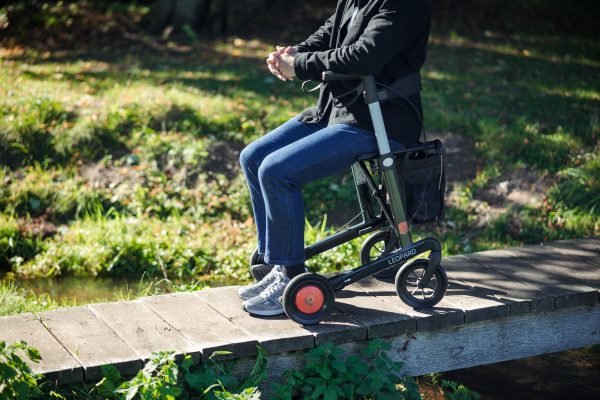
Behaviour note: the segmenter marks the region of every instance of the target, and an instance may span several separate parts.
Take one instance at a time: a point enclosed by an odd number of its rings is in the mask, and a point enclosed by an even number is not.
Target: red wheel
[[[326,318],[332,312],[335,301],[335,294],[333,288],[327,279],[319,275],[311,273],[304,273],[293,278],[285,289],[283,296],[283,304],[285,312],[289,318],[298,323],[304,325],[310,325],[317,324]]]

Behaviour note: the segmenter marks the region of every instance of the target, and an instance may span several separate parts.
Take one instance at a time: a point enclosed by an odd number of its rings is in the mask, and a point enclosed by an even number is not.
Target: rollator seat
[[[443,147],[442,143],[438,140],[434,140],[427,143],[427,144],[420,142],[410,145],[404,147],[404,148],[395,151],[392,153],[396,156],[399,156],[403,154],[412,152],[423,151],[426,149],[426,145],[431,150],[435,149],[439,149]],[[380,157],[379,153],[369,153],[358,156],[356,160],[357,162],[361,161],[365,161],[374,160]]]

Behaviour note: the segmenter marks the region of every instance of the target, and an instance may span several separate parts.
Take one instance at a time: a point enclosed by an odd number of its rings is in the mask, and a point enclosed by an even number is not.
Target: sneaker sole
[[[244,306],[242,306],[243,310],[254,316],[274,316],[286,314],[283,310],[279,311],[280,310],[264,311],[256,312],[250,311]]]

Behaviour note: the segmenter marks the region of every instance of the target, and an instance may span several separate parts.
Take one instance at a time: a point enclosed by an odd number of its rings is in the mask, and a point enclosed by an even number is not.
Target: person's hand
[[[297,51],[293,48],[289,46],[286,47],[276,46],[276,51],[269,54],[269,55],[266,61],[270,72],[278,78],[284,81],[291,79],[295,76],[293,68],[293,58]],[[282,72],[281,68],[285,69],[285,73]]]
[[[286,80],[284,76],[281,73],[276,65],[281,55],[280,47],[277,47],[277,51],[270,53],[266,61],[269,70],[273,75],[282,80]]]
[[[289,46],[281,50],[283,51],[276,62],[276,67],[281,74],[287,79],[291,80],[296,76],[294,68],[294,58],[297,53],[296,49]]]

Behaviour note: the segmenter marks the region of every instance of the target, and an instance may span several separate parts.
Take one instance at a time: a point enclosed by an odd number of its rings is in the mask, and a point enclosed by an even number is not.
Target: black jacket
[[[339,0],[334,14],[316,32],[303,42],[295,46],[298,51],[294,61],[295,73],[299,79],[320,81],[322,71],[361,75],[374,75],[378,83],[388,84],[421,68],[425,60],[430,24],[430,14],[427,0]],[[342,123],[354,125],[366,130],[373,131],[368,109],[362,98],[352,104],[348,104],[353,96],[345,96],[333,101],[338,107],[331,107],[331,95],[336,98],[354,88],[360,82],[332,82],[321,86],[319,99],[316,106],[303,112],[300,117],[301,121],[311,123],[328,117],[328,124]],[[382,103],[382,110],[389,137],[405,144],[415,143],[420,137],[421,125],[413,109],[402,98]],[[352,25],[347,29],[340,29],[345,27],[350,13],[345,12],[348,2],[357,4],[359,9]],[[422,116],[420,96],[416,95],[409,98]]]

